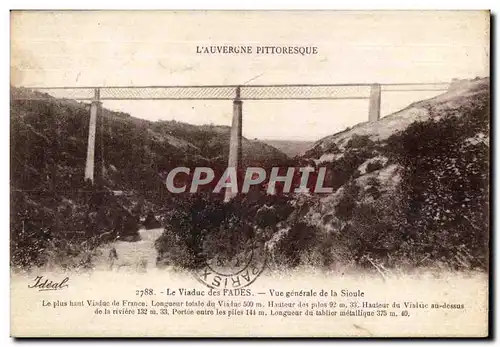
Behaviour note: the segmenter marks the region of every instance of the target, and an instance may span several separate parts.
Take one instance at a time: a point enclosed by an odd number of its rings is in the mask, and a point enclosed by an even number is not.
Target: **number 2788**
[[[149,295],[154,295],[154,293],[153,289],[149,288],[145,288],[145,289],[136,290],[136,295],[141,297]]]

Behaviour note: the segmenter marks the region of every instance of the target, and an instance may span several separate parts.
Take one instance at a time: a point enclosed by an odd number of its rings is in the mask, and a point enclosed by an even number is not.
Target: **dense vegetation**
[[[383,273],[391,268],[444,267],[451,269],[487,269],[489,234],[489,83],[482,83],[479,89],[470,89],[455,98],[461,102],[438,102],[432,99],[415,105],[429,114],[426,119],[412,123],[382,140],[365,135],[350,135],[344,143],[321,141],[303,156],[289,159],[276,149],[254,141],[244,140],[244,166],[327,166],[326,186],[333,187],[334,193],[325,195],[278,194],[268,195],[258,189],[224,204],[221,194],[169,194],[164,187],[165,172],[176,166],[210,166],[219,175],[226,167],[227,157],[228,128],[208,125],[200,127],[176,122],[150,122],[105,110],[103,120],[104,137],[97,142],[97,164],[105,170],[98,170],[97,185],[92,186],[82,180],[86,151],[88,109],[82,104],[52,99],[41,101],[12,101],[11,109],[11,262],[22,267],[45,264],[51,258],[78,259],[67,266],[91,266],[91,259],[80,256],[100,243],[120,236],[131,241],[136,239],[141,217],[146,228],[165,226],[164,234],[155,242],[158,264],[192,269],[214,259],[227,263],[258,244],[266,249],[271,267],[294,267],[308,264],[328,268],[339,266],[367,267]],[[318,159],[326,154],[332,157],[320,163]]]
[[[83,175],[86,158],[89,115],[89,108],[87,104],[53,98],[41,93],[11,88],[12,96],[23,93],[39,99],[29,101],[12,99],[11,106],[11,261],[13,265],[24,267],[44,265],[53,254],[74,255],[86,244],[90,249],[104,240],[111,240],[119,236],[126,240],[137,240],[140,220],[149,216],[146,227],[158,226],[151,215],[162,215],[170,210],[174,199],[167,191],[164,184],[167,171],[178,166],[210,166],[218,173],[222,172],[227,164],[229,128],[214,126],[196,126],[173,121],[151,122],[135,118],[123,113],[110,111],[104,108],[97,124],[95,186],[83,181]],[[256,141],[249,141],[244,139],[244,164],[268,167],[289,160],[285,155],[272,147]]]
[[[329,241],[336,245],[331,257],[341,257],[345,261],[372,268],[434,266],[456,269],[488,269],[489,217],[489,94],[486,84],[482,92],[466,98],[459,103],[443,105],[429,102],[424,106],[429,113],[428,120],[413,123],[403,131],[395,133],[382,143],[370,141],[368,137],[353,137],[356,141],[348,143],[341,158],[328,163],[338,173],[332,181],[335,186],[340,187],[332,210],[326,211],[320,227],[326,228],[331,236]],[[380,161],[375,160],[366,165],[366,173],[360,174],[357,168],[368,159],[380,156],[387,158],[385,165]],[[393,176],[387,175],[389,168],[395,168]],[[359,148],[355,143],[363,143],[363,149]],[[331,145],[328,150],[339,151]],[[323,245],[318,244],[316,248],[321,249]],[[398,178],[395,184],[391,178]]]

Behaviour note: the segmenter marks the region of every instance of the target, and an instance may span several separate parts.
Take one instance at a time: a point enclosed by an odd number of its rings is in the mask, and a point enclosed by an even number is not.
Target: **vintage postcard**
[[[490,224],[489,219],[490,169],[490,11],[11,11],[10,198],[11,335],[15,337],[485,337],[489,336]]]

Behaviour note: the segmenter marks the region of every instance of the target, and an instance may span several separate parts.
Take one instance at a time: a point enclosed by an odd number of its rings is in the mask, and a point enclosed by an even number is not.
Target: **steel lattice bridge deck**
[[[446,91],[451,83],[438,82],[440,83],[409,83],[377,84],[289,84],[257,85],[215,85],[181,86],[159,86],[85,87],[39,87],[21,88],[15,99],[28,100],[44,99],[46,94],[53,97],[85,101],[106,100],[231,100],[235,99],[246,100],[324,100],[347,99],[369,99],[374,86],[380,88],[380,92],[401,92]],[[31,93],[22,93],[23,90],[37,91],[44,94],[35,96]]]

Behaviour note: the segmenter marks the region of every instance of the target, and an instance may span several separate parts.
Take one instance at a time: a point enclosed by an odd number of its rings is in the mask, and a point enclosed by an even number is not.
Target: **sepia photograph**
[[[11,337],[488,337],[490,262],[490,11],[20,11],[11,11],[10,112],[10,263]]]

